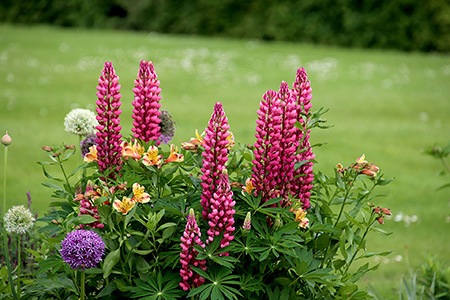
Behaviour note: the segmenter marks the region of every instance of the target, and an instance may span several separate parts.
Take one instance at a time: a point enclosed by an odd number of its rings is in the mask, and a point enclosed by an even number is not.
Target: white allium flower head
[[[35,219],[32,214],[30,210],[26,208],[22,205],[18,206],[14,206],[9,209],[4,216],[4,221],[5,227],[7,232],[11,233],[24,234],[33,226]]]
[[[98,124],[95,113],[90,110],[86,109],[77,108],[70,111],[65,117],[64,122],[65,130],[70,133],[82,136],[87,136],[85,135],[91,134],[95,132],[95,128]]]

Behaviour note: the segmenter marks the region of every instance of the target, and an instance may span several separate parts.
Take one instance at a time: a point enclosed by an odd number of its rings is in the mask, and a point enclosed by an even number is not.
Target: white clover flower
[[[5,227],[7,232],[12,233],[24,234],[33,226],[35,219],[32,214],[30,210],[26,208],[22,205],[18,206],[13,206],[5,213],[4,217],[4,221]]]
[[[79,108],[71,110],[65,117],[64,122],[65,129],[67,132],[81,136],[85,136],[91,134],[95,132],[95,128],[98,124],[96,119],[96,115],[91,111],[87,109],[82,109]]]

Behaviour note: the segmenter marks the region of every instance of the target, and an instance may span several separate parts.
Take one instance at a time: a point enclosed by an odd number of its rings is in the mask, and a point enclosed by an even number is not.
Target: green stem
[[[5,259],[8,271],[8,279],[10,286],[13,299],[19,299],[16,293],[13,279],[12,274],[12,269],[10,259],[8,243],[7,234],[7,233],[3,226],[3,233],[2,231],[4,246],[4,251]]]
[[[17,289],[18,299],[20,299],[21,289],[21,237],[19,234],[18,238],[17,247],[18,258],[17,271]]]
[[[2,213],[5,213],[6,211],[6,187],[7,169],[7,154],[8,146],[5,146],[4,149],[4,168],[3,185],[3,207]]]
[[[349,262],[346,266],[344,273],[344,275],[346,274],[357,255],[362,246],[367,234],[368,234],[369,230],[373,224],[376,220],[376,218],[373,218],[374,214],[374,212],[372,212],[369,220],[371,220],[366,228],[364,233],[360,241],[356,250],[352,256]]]
[[[348,187],[347,188],[346,193],[344,197],[343,203],[342,204],[337,218],[333,227],[337,227],[336,226],[338,223],[343,212],[344,208],[346,204],[346,201],[349,195],[352,188],[352,186]],[[356,178],[359,174],[356,172],[354,177],[351,182],[352,182],[352,185],[355,182]]]
[[[81,276],[80,285],[81,289],[80,296],[80,300],[84,300],[85,298],[85,272],[84,268],[81,272]]]
[[[67,187],[70,188],[70,192],[73,193],[73,190],[72,189],[67,175],[61,161],[59,157],[58,156],[58,160],[59,166],[61,170],[65,180],[67,184]]]

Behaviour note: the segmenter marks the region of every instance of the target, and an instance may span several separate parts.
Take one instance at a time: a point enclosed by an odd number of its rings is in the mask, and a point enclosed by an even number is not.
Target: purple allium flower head
[[[133,128],[131,129],[135,138],[141,139],[146,142],[154,141],[159,144],[159,138],[161,134],[160,121],[160,103],[161,95],[160,82],[157,78],[154,68],[153,63],[142,60],[140,63],[140,67],[133,91],[134,93],[134,100],[132,103],[134,107],[132,116],[133,120]]]
[[[60,252],[63,259],[72,269],[83,269],[95,267],[101,261],[103,254],[104,256],[105,245],[101,237],[95,232],[88,230],[76,230],[69,233],[61,243],[61,248]]]
[[[95,142],[97,146],[97,150],[98,164],[100,172],[106,173],[110,177],[115,178],[114,172],[120,170],[122,166],[121,147],[121,140],[122,136],[120,132],[122,128],[120,125],[120,115],[122,111],[120,110],[121,102],[120,86],[118,82],[119,78],[116,74],[111,62],[105,62],[104,68],[98,81],[97,91],[97,120],[99,124],[96,128],[97,130]]]
[[[172,121],[172,117],[170,114],[167,110],[161,110],[160,120],[161,120],[160,126],[161,132],[161,134],[159,138],[159,141],[164,144],[168,144],[172,139],[175,133],[175,127],[173,119]]]
[[[233,193],[230,186],[227,170],[225,168],[219,178],[217,189],[210,201],[210,212],[207,217],[210,228],[207,232],[208,235],[207,244],[212,243],[215,237],[224,234],[220,243],[220,247],[223,248],[229,245],[229,244],[234,238],[233,234],[235,229],[234,225],[235,221],[234,219],[235,209],[234,211],[235,201],[232,199]]]
[[[80,143],[80,147],[82,156],[84,157],[90,151],[89,148],[95,144],[96,135],[94,134],[88,134]]]
[[[297,140],[302,141],[296,159],[297,162],[305,162],[299,168],[295,170],[295,177],[299,179],[294,182],[294,196],[301,200],[304,209],[308,209],[310,206],[310,200],[311,190],[313,187],[312,183],[314,179],[313,168],[313,161],[315,157],[309,140],[310,136],[310,131],[307,126],[310,116],[310,110],[312,106],[311,102],[312,94],[312,90],[308,76],[304,68],[297,69],[297,74],[293,92],[295,94],[297,101],[297,112],[298,110],[297,120],[303,128],[301,129],[297,129]]]
[[[204,148],[201,172],[202,172],[201,181],[202,191],[201,200],[201,204],[203,208],[202,215],[205,221],[211,210],[210,201],[217,189],[221,174],[225,168],[225,165],[228,159],[229,136],[230,136],[228,120],[223,109],[222,104],[219,102],[214,105],[214,111],[205,130],[205,135],[203,144]]]
[[[180,283],[181,288],[186,291],[193,287],[201,286],[205,281],[205,279],[196,273],[193,273],[192,266],[206,270],[206,260],[197,260],[196,257],[199,253],[193,247],[197,245],[204,248],[205,246],[201,239],[201,233],[196,221],[194,210],[190,209],[185,230],[181,239],[180,263],[181,263],[180,275],[182,279]]]
[[[256,193],[261,194],[262,202],[265,202],[271,198],[279,196],[279,191],[276,190],[279,179],[281,150],[280,145],[281,138],[282,110],[280,105],[279,94],[273,90],[269,90],[264,95],[257,112],[258,116],[256,123],[256,141],[254,145],[254,156],[252,174],[252,180],[255,187]]]

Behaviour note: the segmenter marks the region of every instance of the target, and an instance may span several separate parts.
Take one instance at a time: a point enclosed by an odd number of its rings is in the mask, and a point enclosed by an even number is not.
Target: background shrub
[[[215,1],[201,0],[184,1],[176,0],[138,0],[134,1],[118,0],[109,1],[101,0],[90,1],[76,0],[63,1],[49,0],[23,1],[4,0],[0,6],[0,19],[4,22],[33,24],[38,23],[46,23],[64,26],[72,26],[128,29],[183,34],[212,35],[300,42],[308,42],[353,47],[398,49],[408,51],[429,51],[450,52],[450,2],[442,0],[418,1],[412,0],[374,1],[340,0],[336,1],[330,0],[281,1],[259,0],[242,1],[234,0]]]

